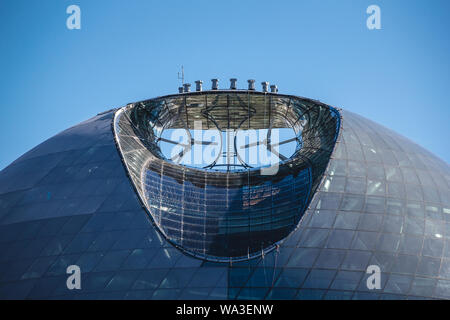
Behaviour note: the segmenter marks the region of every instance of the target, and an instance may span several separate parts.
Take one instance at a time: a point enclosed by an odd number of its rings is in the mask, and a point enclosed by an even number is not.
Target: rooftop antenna
[[[182,64],[181,69],[181,76],[179,71],[178,73],[178,79],[181,80],[181,85],[183,88],[184,84],[184,68]]]

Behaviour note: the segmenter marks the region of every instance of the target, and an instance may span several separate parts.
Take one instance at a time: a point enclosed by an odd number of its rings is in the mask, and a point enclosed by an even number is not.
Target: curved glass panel
[[[123,158],[132,180],[154,223],[169,241],[192,255],[206,259],[224,261],[245,259],[259,255],[271,249],[297,226],[324,171],[337,138],[340,118],[337,110],[319,102],[297,97],[245,91],[240,92],[221,91],[213,92],[182,94],[158,98],[129,105],[117,112],[115,122],[116,138]],[[200,163],[182,162],[182,158],[195,159],[200,152]],[[165,135],[169,130],[178,131],[178,138],[173,138]],[[176,150],[171,152],[164,150],[162,143],[174,146]],[[212,152],[214,148],[219,149],[205,163],[205,153]],[[283,151],[287,144],[291,144],[291,153]],[[257,161],[250,161],[256,151],[258,155]],[[240,134],[248,137],[239,138]]]

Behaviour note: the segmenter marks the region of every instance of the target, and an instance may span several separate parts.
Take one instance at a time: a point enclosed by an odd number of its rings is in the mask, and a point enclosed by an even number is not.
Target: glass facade
[[[247,185],[240,188],[232,188],[222,187],[207,180],[205,175],[198,176],[196,180],[205,180],[200,187],[187,180],[178,180],[167,175],[162,175],[150,170],[146,171],[145,184],[145,195],[148,207],[157,220],[158,225],[162,226],[165,235],[183,248],[188,248],[210,259],[230,260],[231,257],[245,256],[260,252],[282,238],[297,224],[304,210],[308,200],[311,177],[309,169],[303,169],[295,178],[291,175],[276,183],[267,182],[252,186]],[[226,177],[218,177],[217,182],[226,181]],[[156,172],[165,172],[162,168]]]
[[[117,113],[115,121],[116,139],[125,164],[134,184],[154,223],[169,241],[189,254],[212,261],[244,260],[264,254],[271,250],[297,226],[324,172],[338,135],[340,118],[337,110],[319,102],[297,97],[246,91],[239,92],[219,91],[162,97],[130,105]],[[157,142],[162,139],[160,134],[168,128],[183,128],[187,131],[195,126],[195,121],[204,122],[203,127],[207,127],[210,122],[220,131],[243,129],[268,129],[268,141],[274,128],[293,128],[298,137],[297,150],[290,158],[280,156],[280,162],[275,163],[277,172],[266,175],[262,168],[252,167],[242,160],[240,166],[228,162],[228,170],[218,170],[214,164],[201,168],[189,167],[164,158]],[[230,145],[227,149],[237,150],[236,145]],[[275,144],[273,137],[270,144]],[[284,143],[277,140],[277,145]],[[233,156],[227,153],[227,158]],[[176,142],[163,138],[172,143]]]
[[[333,152],[308,206],[296,228],[273,249],[260,256],[231,263],[209,261],[190,256],[167,241],[148,216],[139,195],[144,189],[133,182],[133,166],[123,166],[124,154],[118,151],[113,132],[115,109],[66,130],[33,149],[0,172],[0,299],[413,299],[450,299],[450,166],[415,144],[388,129],[347,111],[341,111],[340,132]],[[81,290],[68,290],[66,268],[73,263],[81,267]],[[378,265],[381,270],[381,289],[367,289],[368,265]]]

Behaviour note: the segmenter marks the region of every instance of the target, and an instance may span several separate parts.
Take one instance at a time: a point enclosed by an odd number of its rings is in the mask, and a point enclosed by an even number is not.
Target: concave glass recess
[[[187,93],[156,98],[127,105],[116,112],[114,127],[117,143],[128,173],[152,220],[162,234],[173,244],[187,253],[202,259],[218,261],[241,260],[258,256],[273,248],[295,229],[310,201],[327,165],[338,135],[340,126],[340,115],[336,109],[320,102],[300,97],[251,91],[226,90]]]

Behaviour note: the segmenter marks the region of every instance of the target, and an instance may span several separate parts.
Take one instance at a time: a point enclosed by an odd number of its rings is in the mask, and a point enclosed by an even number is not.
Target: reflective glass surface
[[[233,263],[217,263],[194,258],[173,247],[154,227],[141,204],[117,151],[111,126],[114,115],[113,111],[98,116],[63,132],[33,149],[0,172],[0,299],[284,299],[450,299],[450,167],[422,148],[388,129],[347,111],[342,111],[340,135],[323,178],[297,228],[274,250],[260,257]],[[68,290],[66,268],[73,263],[81,267],[81,290]],[[366,268],[370,265],[379,265],[381,273],[381,289],[368,289]]]
[[[162,97],[133,104],[117,112],[114,127],[120,152],[132,180],[154,223],[169,241],[186,252],[200,258],[215,261],[245,260],[266,253],[271,250],[296,227],[313,195],[327,164],[339,132],[339,114],[335,109],[313,100],[290,96],[247,91],[219,91],[215,92],[202,92]],[[270,167],[252,167],[238,156],[239,166],[229,159],[227,169],[217,169],[218,161],[202,168],[184,165],[172,159],[165,158],[158,142],[163,141],[177,145],[176,141],[162,137],[161,133],[169,128],[188,131],[198,125],[198,121],[204,127],[213,126],[225,135],[236,133],[243,129],[266,129],[267,139],[247,144],[266,145],[263,151],[269,150],[279,157]],[[299,142],[296,150],[289,159],[274,148],[293,138],[276,142],[274,131],[278,128],[294,128]],[[210,144],[214,142],[202,140],[197,132],[191,140],[194,149],[196,144]],[[225,158],[236,157],[237,145],[226,147]],[[188,151],[182,150],[175,158],[179,159]],[[203,149],[195,150],[201,154]]]

